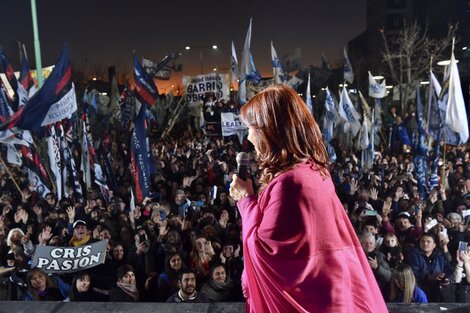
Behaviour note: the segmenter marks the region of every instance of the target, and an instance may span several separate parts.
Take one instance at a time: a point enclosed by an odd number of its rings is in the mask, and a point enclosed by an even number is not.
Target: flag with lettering
[[[346,87],[343,87],[340,100],[339,107],[339,115],[346,123],[344,128],[345,132],[351,131],[350,132],[354,138],[361,129],[360,115],[354,107],[347,90]]]
[[[135,91],[136,97],[138,97],[141,102],[146,104],[147,106],[151,106],[155,104],[158,98],[159,93],[156,85],[153,79],[142,67],[138,60],[136,53],[134,53],[134,71],[135,87]]]
[[[368,74],[369,78],[369,96],[373,98],[383,98],[387,95],[386,92],[386,83],[385,79],[379,84],[373,76],[369,70]]]
[[[62,163],[60,151],[60,145],[58,136],[56,135],[56,131],[54,125],[50,125],[46,128],[48,128],[48,135],[46,140],[47,142],[47,152],[49,159],[49,161],[52,177],[54,179],[54,183],[56,187],[56,195],[59,200],[63,198],[62,167]]]
[[[142,104],[137,115],[135,122],[135,127],[132,133],[131,140],[131,169],[133,177],[135,192],[137,203],[141,203],[145,197],[149,196],[150,176],[149,158],[146,140],[146,127],[145,125],[146,121],[145,117],[146,105]]]
[[[16,127],[29,130],[40,130],[42,126],[47,126],[70,116],[77,110],[77,104],[74,84],[71,79],[71,69],[69,64],[67,47],[65,46],[53,70],[44,84],[25,105],[19,108],[17,112],[6,122],[0,125],[0,129]]]
[[[28,178],[30,183],[30,187],[39,194],[43,197],[52,190],[52,186],[49,179],[46,168],[40,156],[34,148],[33,146],[29,146],[29,147],[22,145],[20,149],[22,154],[23,162],[27,169],[28,173]]]

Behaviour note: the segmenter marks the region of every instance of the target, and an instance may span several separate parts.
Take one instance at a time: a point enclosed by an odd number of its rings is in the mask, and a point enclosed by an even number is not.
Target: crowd
[[[240,143],[238,137],[223,138],[215,132],[199,130],[198,114],[182,113],[170,137],[160,138],[161,129],[154,123],[150,129],[150,145],[156,165],[151,181],[150,196],[131,210],[132,177],[130,167],[129,134],[120,130],[118,125],[109,128],[110,148],[109,156],[118,188],[112,193],[108,204],[97,186],[87,191],[86,201],[79,202],[71,187],[68,198],[58,200],[52,191],[44,199],[28,187],[27,175],[18,166],[8,165],[11,178],[3,165],[0,171],[0,266],[15,269],[10,274],[26,284],[18,296],[19,300],[31,301],[54,300],[83,301],[214,302],[244,301],[240,279],[244,268],[241,236],[241,220],[235,203],[228,195],[228,187],[237,167],[236,154],[243,150],[250,155],[252,176],[256,179],[260,175],[252,145],[246,140]],[[384,298],[391,302],[470,302],[470,249],[465,246],[470,240],[470,151],[465,145],[456,147],[446,146],[445,159],[441,148],[439,174],[444,173],[437,187],[429,188],[426,199],[421,199],[413,161],[413,152],[387,145],[385,140],[376,149],[373,167],[369,169],[361,166],[360,157],[347,149],[336,147],[336,160],[329,167],[337,192],[361,242]],[[29,268],[36,245],[79,247],[100,240],[108,240],[106,263],[77,273],[48,275],[41,269]],[[208,98],[201,106],[206,121],[220,122],[220,111],[237,111],[236,103]],[[384,116],[385,126],[406,126],[396,112]],[[80,165],[80,145],[77,141],[73,155]],[[13,179],[20,185],[21,194],[15,189]]]

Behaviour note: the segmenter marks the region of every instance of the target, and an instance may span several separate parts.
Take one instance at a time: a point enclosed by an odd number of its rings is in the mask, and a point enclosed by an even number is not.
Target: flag
[[[312,102],[310,82],[311,83],[310,77],[310,73],[308,73],[308,79],[306,93],[306,103],[308,107],[311,114],[313,114],[313,107]]]
[[[119,102],[120,104],[120,118],[121,128],[124,130],[128,130],[130,126],[132,111],[135,106],[136,99],[135,98],[134,94],[130,91],[130,87],[126,85],[126,86],[121,94]]]
[[[427,117],[427,129],[429,133],[433,138],[434,140],[438,140],[440,137],[440,133],[442,125],[442,121],[438,101],[438,95],[440,94],[442,89],[439,83],[432,70],[430,70],[429,77],[428,94]]]
[[[289,53],[283,58],[282,67],[286,73],[292,72],[297,70],[301,70],[302,66],[300,61],[301,57],[301,52],[300,48],[296,48],[294,51]]]
[[[272,41],[271,42],[271,51],[273,70],[273,75],[277,84],[281,84],[285,83],[286,79],[281,63],[278,57]]]
[[[336,108],[337,106],[336,101],[330,92],[328,87],[326,87],[325,90],[325,107],[327,118],[330,123],[336,123],[339,117]]]
[[[149,107],[156,103],[159,94],[156,86],[153,80],[143,69],[138,60],[136,53],[134,53],[134,68],[135,90],[136,95],[142,103],[146,103]]]
[[[82,115],[82,147],[81,169],[83,173],[83,181],[85,182],[87,189],[91,188],[92,184],[91,183],[91,166],[92,160],[90,154],[90,146],[87,129],[87,125]],[[85,111],[84,113],[83,111],[83,115],[86,115]]]
[[[361,128],[360,117],[358,113],[354,107],[352,103],[348,93],[346,87],[343,87],[340,100],[339,107],[339,114],[342,119],[346,122],[345,129],[346,133],[349,129],[353,137],[355,137]]]
[[[180,55],[180,53],[175,52],[165,56],[159,63],[157,63],[148,59],[142,58],[142,66],[149,75],[157,79],[162,80],[169,80],[171,76],[172,70],[178,71],[177,67],[174,62]]]
[[[428,151],[426,139],[426,135],[423,126],[423,107],[419,87],[418,87],[416,91],[417,116],[418,128],[418,137],[416,142],[413,147],[413,161],[415,166],[415,170],[418,183],[418,188],[421,201],[426,199],[427,191],[426,187],[427,183],[428,161]]]
[[[453,51],[451,57],[448,95],[446,115],[445,122],[448,127],[452,130],[459,134],[460,138],[460,144],[466,143],[469,137],[468,122],[462,90],[458,68]]]
[[[0,56],[3,68],[8,82],[14,93],[13,100],[11,104],[14,111],[17,111],[19,102],[20,101],[17,91],[18,93],[18,82],[17,78],[14,73],[14,70],[6,55],[3,50],[4,49],[0,49]]]
[[[450,128],[445,121],[446,121],[447,103],[448,105],[449,93],[450,71],[448,71],[444,76],[445,81],[441,90],[438,97],[438,107],[440,119],[441,122],[439,132],[440,130],[440,137],[445,143],[453,145],[460,145],[461,141],[459,134]]]
[[[131,138],[131,168],[134,180],[135,195],[137,203],[141,203],[145,197],[149,196],[150,176],[149,158],[146,140],[145,118],[146,104],[141,105],[135,121],[135,126]]]
[[[384,98],[387,94],[386,87],[386,83],[385,79],[379,84],[374,78],[370,71],[368,72],[369,80],[369,96],[373,98]]]
[[[21,50],[22,54],[21,63],[21,67],[19,79],[19,83],[18,88],[22,88],[22,89],[26,94],[26,100],[27,100],[32,97],[36,91],[36,88],[30,71],[28,58],[27,57],[26,50],[24,45],[22,45],[22,49]],[[26,102],[25,103],[21,103],[19,104],[20,106],[25,104]]]
[[[372,126],[372,115],[370,107],[360,91],[359,92],[359,97],[361,101],[363,110],[364,118],[364,120],[367,124],[368,129],[371,130]]]
[[[22,129],[33,130],[38,130],[43,126],[49,125],[68,117],[77,110],[77,104],[74,85],[71,79],[71,70],[68,59],[68,48],[65,46],[53,70],[41,89],[38,90],[25,106],[21,107],[9,120],[1,125],[0,129],[11,128],[15,126]]]
[[[30,182],[32,189],[43,197],[52,190],[50,183],[48,175],[45,166],[36,150],[32,146],[28,147],[21,145],[21,152],[23,159],[24,165],[26,166],[28,173],[28,178]]]
[[[119,103],[120,97],[119,89],[116,77],[114,75],[111,82],[110,107],[110,109],[114,118],[115,121],[120,121],[120,116],[121,112],[120,111],[120,107]]]
[[[293,89],[296,89],[299,85],[303,83],[303,80],[295,76],[292,76],[287,82],[286,84]]]
[[[321,65],[322,63],[321,67],[322,69],[331,71],[331,67],[326,57],[322,52],[321,57]]]
[[[114,193],[117,194],[119,190],[118,186],[111,163],[108,156],[108,152],[104,143],[105,142],[101,142],[98,147],[97,152],[97,153],[103,161],[103,167],[102,167],[104,175],[106,179],[107,184]]]
[[[62,136],[61,145],[62,153],[64,162],[64,166],[67,170],[67,173],[70,173],[70,177],[72,181],[75,197],[78,202],[83,203],[84,199],[81,185],[79,181],[76,167],[74,158],[72,157],[72,153],[66,139],[66,135]],[[68,124],[69,129],[66,128],[64,131],[66,134],[69,132],[75,133],[73,123]],[[66,184],[67,178],[64,178],[64,185]],[[82,155],[83,158],[83,152]]]
[[[14,165],[22,166],[22,160],[19,152],[15,146],[16,145],[10,144],[5,144],[7,154],[6,161],[11,164],[16,164]]]
[[[54,125],[48,125],[47,147],[47,151],[49,159],[50,168],[52,172],[52,178],[54,181],[56,188],[56,193],[58,200],[62,199],[63,195],[63,191],[62,187],[63,185],[62,178],[62,165],[60,152],[59,141],[58,137],[57,137]]]
[[[344,80],[347,81],[352,84],[354,80],[354,75],[352,67],[347,53],[346,47],[344,47],[344,66],[343,68]]]
[[[10,101],[9,101],[6,89],[4,88],[2,80],[0,78],[0,124],[2,124],[9,120],[10,116],[14,113],[10,106]]]
[[[252,24],[252,18],[250,18],[249,28],[248,29],[245,40],[241,63],[240,75],[239,86],[239,95],[240,103],[243,104],[247,102],[247,95],[246,82],[250,81],[256,84],[260,83],[261,77],[256,69],[252,55],[250,49],[251,38]]]
[[[238,80],[239,78],[238,61],[234,44],[234,43],[232,40],[231,47],[231,80],[232,84],[235,84]]]

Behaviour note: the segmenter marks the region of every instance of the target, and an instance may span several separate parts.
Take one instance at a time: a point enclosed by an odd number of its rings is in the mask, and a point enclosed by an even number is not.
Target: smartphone
[[[145,234],[141,234],[140,236],[139,234],[139,242],[142,243],[146,241],[146,239]]]
[[[373,210],[365,210],[364,215],[365,216],[375,216],[377,215],[377,211]]]
[[[425,229],[428,230],[429,230],[438,224],[438,221],[436,219],[432,219],[430,222],[425,225]]]
[[[165,222],[166,218],[167,215],[165,210],[161,210],[160,213],[160,218],[161,218],[163,222],[164,220]]]
[[[440,231],[440,235],[444,237],[447,237],[447,230],[448,229],[444,228]]]
[[[462,251],[462,252],[467,250],[468,244],[467,242],[463,241],[459,241],[458,251]]]

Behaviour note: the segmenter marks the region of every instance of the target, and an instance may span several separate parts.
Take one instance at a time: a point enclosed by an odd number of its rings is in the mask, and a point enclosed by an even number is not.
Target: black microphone
[[[250,161],[249,156],[248,154],[244,152],[239,152],[236,157],[238,176],[239,177],[243,180],[248,180],[246,179],[250,177]]]

